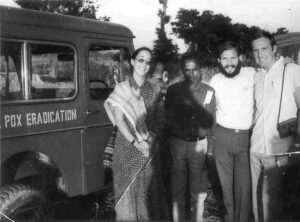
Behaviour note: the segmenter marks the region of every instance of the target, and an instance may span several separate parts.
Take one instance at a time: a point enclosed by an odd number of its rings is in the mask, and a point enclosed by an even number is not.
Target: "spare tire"
[[[10,221],[8,222],[15,221],[41,221],[45,219],[45,206],[46,202],[45,200],[44,193],[40,190],[30,185],[20,184],[16,184],[12,185],[9,185],[2,188],[0,193],[0,197],[1,203],[0,202],[1,221]]]

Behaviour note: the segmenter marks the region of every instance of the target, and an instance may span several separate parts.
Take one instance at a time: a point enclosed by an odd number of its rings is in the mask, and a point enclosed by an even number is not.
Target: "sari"
[[[115,201],[116,221],[153,221],[166,220],[170,219],[166,201],[165,193],[161,176],[161,162],[159,141],[149,149],[149,156],[145,156],[124,137],[122,133],[118,131],[116,136],[115,145],[115,149],[113,157],[113,165],[114,187]],[[113,124],[116,124],[112,114],[115,106],[121,109],[125,117],[125,121],[128,125],[132,133],[138,141],[148,138],[150,131],[160,134],[164,124],[162,108],[162,97],[159,88],[147,81],[139,88],[132,76],[129,79],[118,84],[113,92],[105,102],[105,107],[109,117]]]

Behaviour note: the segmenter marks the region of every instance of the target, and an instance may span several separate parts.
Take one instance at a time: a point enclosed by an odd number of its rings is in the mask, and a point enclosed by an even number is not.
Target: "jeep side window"
[[[52,44],[32,43],[10,40],[1,40],[1,48],[0,87],[1,101],[6,102],[17,100],[19,101],[24,100],[68,98],[74,96],[76,87],[75,62],[75,52],[71,47],[58,44]]]
[[[22,99],[22,95],[21,74],[21,42],[15,42],[1,41],[1,58],[0,65],[1,63],[0,72],[0,88],[1,100],[4,101],[14,100],[18,100]]]
[[[73,49],[68,46],[41,44],[29,44],[29,53],[31,61],[30,73],[31,75],[31,99],[57,98],[61,98],[72,97],[75,93],[75,53]]]
[[[127,70],[129,70],[129,63],[126,59],[124,55],[124,49],[116,48],[94,45],[89,48],[89,65],[88,69],[89,75],[89,90],[91,99],[96,100],[102,100],[106,99],[109,94],[113,89],[117,83],[123,80]]]

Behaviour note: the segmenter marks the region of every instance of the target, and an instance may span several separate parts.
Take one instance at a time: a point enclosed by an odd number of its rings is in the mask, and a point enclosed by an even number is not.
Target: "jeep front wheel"
[[[45,205],[45,201],[44,194],[39,189],[34,187],[30,185],[18,184],[14,185],[9,185],[2,188],[0,194],[0,198],[1,202],[0,207],[1,217],[0,215],[1,221],[43,221],[45,214],[44,209]]]

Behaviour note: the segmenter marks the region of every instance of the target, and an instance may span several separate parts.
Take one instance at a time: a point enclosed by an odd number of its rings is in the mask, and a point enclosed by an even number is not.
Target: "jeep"
[[[130,55],[133,50],[133,34],[127,27],[117,24],[89,19],[24,9],[0,6],[1,38],[0,90],[1,98],[1,183],[0,204],[1,220],[32,220],[41,221],[44,217],[43,206],[52,202],[61,194],[69,198],[79,196],[85,196],[105,189],[104,177],[103,154],[106,143],[113,127],[103,107],[103,103],[118,81],[122,81],[130,72]]]

